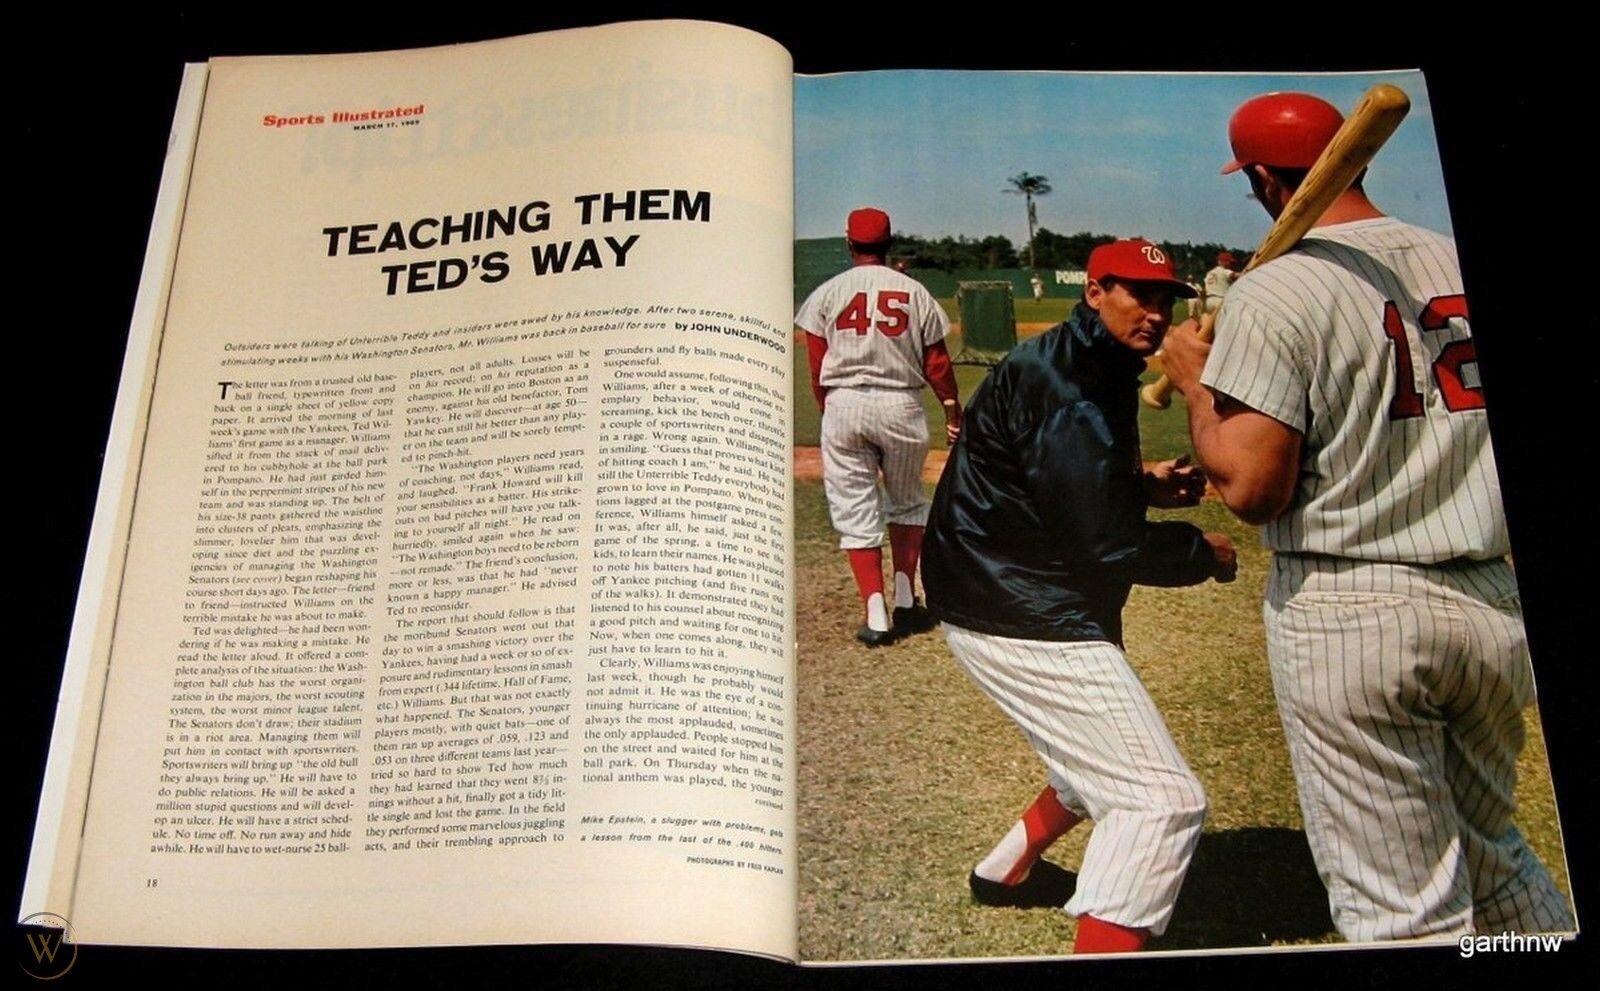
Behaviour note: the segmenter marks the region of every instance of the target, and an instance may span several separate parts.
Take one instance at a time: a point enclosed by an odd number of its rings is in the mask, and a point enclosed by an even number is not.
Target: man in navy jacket
[[[1166,928],[1207,809],[1203,790],[1178,751],[1152,701],[1122,653],[1121,610],[1134,583],[1173,586],[1233,580],[1236,556],[1228,538],[1179,522],[1148,522],[1146,508],[1196,505],[1204,491],[1205,478],[1182,458],[1144,468],[1137,439],[1138,376],[1170,325],[1174,297],[1194,295],[1157,244],[1129,239],[1101,246],[1091,253],[1084,299],[1066,322],[1019,346],[979,386],[935,495],[925,538],[922,572],[929,607],[942,622],[952,652],[976,682],[1021,728],[1047,766],[1049,785],[969,878],[974,898],[986,904],[1028,904],[1028,873],[1044,848],[1085,817],[1097,821],[1067,911],[1079,918],[1075,952],[1128,952]]]

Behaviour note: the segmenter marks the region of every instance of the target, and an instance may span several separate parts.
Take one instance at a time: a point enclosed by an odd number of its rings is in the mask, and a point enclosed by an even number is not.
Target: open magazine
[[[1247,254],[1267,227],[1256,203],[1238,202],[1203,221],[1169,191],[1191,174],[1160,163],[1197,158],[1215,174],[1232,107],[1267,89],[1315,89],[1346,109],[1375,80],[1399,84],[1417,106],[1369,184],[1409,221],[1451,233],[1423,78],[1417,73],[1292,77],[879,73],[799,78],[780,44],[736,27],[655,21],[374,55],[218,59],[184,73],[127,349],[19,916],[67,919],[79,943],[275,948],[637,942],[731,950],[802,962],[1059,955],[1071,948],[1069,916],[970,904],[967,874],[1046,780],[1027,743],[927,632],[872,651],[854,638],[862,608],[823,494],[819,429],[795,308],[849,262],[842,230],[855,207],[881,206],[921,248],[897,256],[961,326],[984,291],[1006,296],[1019,340],[1067,320],[1087,277],[1071,231],[1150,237],[1181,261],[1176,276],[1199,284],[1217,248]],[[1211,812],[1173,918],[1150,948],[1178,951],[1327,943],[1336,931],[1305,838],[1266,666],[1259,608],[1269,553],[1214,499],[1171,515],[1229,535],[1241,558],[1237,584],[1136,591],[1127,608],[1126,650],[1210,796]],[[1571,890],[1539,724],[1530,709],[1517,821],[1564,893]],[[1147,462],[1188,452],[1182,406],[1140,421]],[[1079,829],[1045,855],[1067,897],[1090,830]],[[978,114],[994,124],[952,141],[933,114]],[[954,373],[964,403],[989,370],[976,364]],[[975,263],[937,259],[1000,232]],[[947,454],[937,440],[923,477],[931,490]],[[1122,125],[1117,152],[1088,143]],[[1190,626],[1162,633],[1175,609]]]

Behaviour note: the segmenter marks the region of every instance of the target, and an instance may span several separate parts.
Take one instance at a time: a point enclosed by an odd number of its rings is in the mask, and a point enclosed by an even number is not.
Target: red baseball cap
[[[848,215],[846,233],[848,240],[860,244],[880,244],[891,240],[891,225],[889,215],[880,209],[868,207],[854,210]]]
[[[1093,249],[1088,259],[1087,277],[1099,282],[1108,276],[1130,281],[1163,283],[1170,286],[1177,297],[1192,298],[1197,294],[1187,283],[1176,277],[1171,259],[1162,248],[1144,239],[1129,239],[1103,244]]]
[[[1251,163],[1294,169],[1310,168],[1344,122],[1343,114],[1331,103],[1310,94],[1293,92],[1273,92],[1253,98],[1238,106],[1229,123],[1229,139],[1235,158],[1222,168],[1222,174],[1232,173]]]

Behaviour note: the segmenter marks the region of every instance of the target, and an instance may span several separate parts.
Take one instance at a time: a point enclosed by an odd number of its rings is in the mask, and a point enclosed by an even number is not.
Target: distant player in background
[[[890,218],[882,209],[864,208],[850,212],[845,233],[852,267],[820,285],[801,305],[794,322],[806,334],[812,390],[822,416],[821,439],[824,487],[833,526],[838,531],[864,606],[865,620],[855,636],[868,647],[884,646],[899,637],[931,629],[935,622],[915,594],[915,581],[928,505],[921,474],[931,442],[919,392],[928,384],[942,402],[948,440],[953,444],[962,425],[958,389],[946,344],[950,321],[922,284],[885,263],[891,240]],[[881,548],[886,520],[892,554],[894,603],[892,617],[884,597]]]
[[[1067,911],[1079,917],[1075,953],[1135,951],[1166,927],[1206,815],[1206,795],[1167,731],[1159,712],[1123,653],[1121,611],[1133,584],[1176,586],[1234,579],[1235,554],[1229,539],[1182,522],[1148,522],[1146,508],[1194,506],[1202,495],[1206,479],[1180,459],[1143,469],[1137,427],[1139,376],[1170,322],[1174,297],[1190,292],[1157,244],[1128,239],[1100,246],[1089,257],[1084,297],[1067,321],[1013,349],[973,394],[962,435],[939,482],[929,522],[924,578],[931,609],[942,622],[951,651],[975,682],[1019,726],[1045,765],[1049,784],[968,878],[974,899],[992,905],[1032,904],[1028,882],[1038,857],[1053,841],[1086,817],[1096,821]]]
[[[1209,348],[1187,324],[1167,335],[1164,370],[1186,399],[1195,452],[1228,506],[1245,521],[1263,525],[1263,542],[1275,552],[1264,607],[1271,672],[1310,844],[1338,930],[1351,941],[1510,931],[1570,931],[1576,926],[1567,901],[1513,824],[1516,761],[1524,741],[1522,710],[1533,701],[1533,682],[1499,490],[1455,247],[1450,239],[1383,215],[1356,181],[1323,215],[1297,249],[1254,270],[1230,289]],[[1257,200],[1276,218],[1343,121],[1336,107],[1307,94],[1273,92],[1240,105],[1228,129],[1235,157],[1223,172],[1244,171]]]
[[[1036,271],[1030,275],[1030,283],[1034,300],[1037,303],[1041,302],[1044,296],[1044,284],[1040,274]]]
[[[1217,254],[1217,264],[1206,273],[1203,285],[1204,312],[1213,313],[1219,309],[1225,296],[1238,277],[1238,260],[1232,252],[1225,250]]]
[[[1203,283],[1192,271],[1185,277],[1185,283],[1194,295],[1186,301],[1187,316],[1191,319],[1198,319],[1203,313],[1205,298]]]

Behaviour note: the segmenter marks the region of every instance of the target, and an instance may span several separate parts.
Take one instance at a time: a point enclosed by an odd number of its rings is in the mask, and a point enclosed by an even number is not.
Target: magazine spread
[[[1412,110],[1315,238],[1415,237],[1438,253],[1416,269],[1458,271],[1427,82],[1419,71],[1312,74],[874,71],[800,76],[778,42],[726,24],[660,20],[371,54],[219,58],[184,71],[133,315],[18,918],[69,920],[74,942],[137,946],[316,948],[608,942],[722,949],[805,963],[1024,958],[1455,940],[1467,931],[1576,933],[1567,860],[1526,648],[1465,298],[1457,282],[1397,287],[1372,319],[1374,359],[1317,368],[1275,422],[1297,421],[1285,505],[1253,515],[1217,453],[1209,388],[1266,408],[1225,361],[1280,383],[1310,346],[1194,344],[1189,323],[1257,299],[1256,253],[1302,177],[1255,172],[1249,112],[1348,115],[1375,85],[1401,92]],[[1297,515],[1329,461],[1363,482],[1344,508],[1369,515],[1394,476],[1426,475],[1403,520],[1442,515],[1460,491],[1477,517],[1428,531],[1485,545],[1379,558],[1425,576],[1418,632],[1395,575],[1322,566],[1333,542],[1387,525]],[[1481,778],[1435,781],[1409,711],[1345,707],[1456,593],[1503,675],[1424,684],[1453,766]],[[1401,444],[1379,469],[1324,444],[1367,380],[1398,366],[1419,410],[1380,390],[1371,435],[1444,403],[1455,431]],[[1180,386],[1170,409],[1136,408],[1134,392],[1167,371]],[[1292,644],[1320,652],[1296,697]],[[1447,810],[1463,790],[1485,798],[1456,825]],[[1350,874],[1404,910],[1379,911]]]

